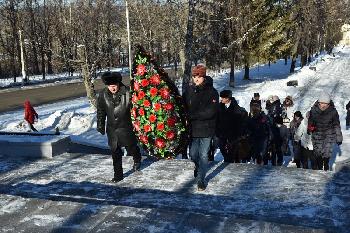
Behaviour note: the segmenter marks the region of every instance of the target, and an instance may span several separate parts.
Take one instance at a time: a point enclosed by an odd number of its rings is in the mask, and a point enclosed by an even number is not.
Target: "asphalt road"
[[[57,102],[58,101],[76,98],[86,96],[86,92],[84,84],[81,82],[78,83],[56,84],[53,86],[42,87],[36,86],[26,89],[20,89],[16,88],[4,90],[0,91],[0,113],[15,110],[22,109],[25,99],[29,99],[33,106]],[[96,79],[94,83],[96,92],[100,90],[105,86],[100,79]],[[130,83],[129,74],[123,74],[123,84],[129,85]],[[170,77],[175,73],[171,70],[167,70]]]
[[[26,99],[30,100],[33,106],[44,104],[51,103],[62,100],[71,99],[84,96],[86,95],[85,85],[80,81],[79,83],[59,84],[53,86],[41,87],[35,87],[28,89],[17,89],[6,91],[2,91],[0,94],[0,113],[19,109],[23,108],[23,104]],[[95,90],[99,90],[103,88],[103,84],[100,80],[96,80],[95,85]]]

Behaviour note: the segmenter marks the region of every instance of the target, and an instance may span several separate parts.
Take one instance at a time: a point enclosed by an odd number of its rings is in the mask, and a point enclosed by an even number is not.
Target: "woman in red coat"
[[[27,122],[32,131],[37,131],[33,126],[34,122],[38,119],[38,115],[37,113],[32,106],[29,101],[30,100],[26,100],[24,104],[24,118]]]

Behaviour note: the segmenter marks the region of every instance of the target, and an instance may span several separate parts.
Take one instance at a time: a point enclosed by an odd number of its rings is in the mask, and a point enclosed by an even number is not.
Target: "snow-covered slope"
[[[210,73],[214,80],[214,86],[220,91],[224,89],[232,89],[234,97],[238,100],[240,105],[249,110],[249,103],[254,92],[259,92],[264,102],[269,95],[277,95],[283,100],[287,95],[291,95],[295,101],[294,111],[300,110],[303,115],[309,110],[312,105],[317,99],[320,93],[327,92],[332,95],[332,98],[339,113],[340,117],[344,141],[340,149],[336,145],[334,158],[338,161],[350,159],[350,131],[345,131],[345,118],[346,114],[345,105],[350,99],[349,95],[350,85],[349,81],[350,77],[350,47],[338,47],[334,55],[321,55],[313,61],[310,65],[316,67],[316,71],[309,69],[309,65],[299,69],[293,74],[289,74],[289,69],[290,63],[284,66],[284,60],[281,60],[270,66],[266,65],[255,66],[251,71],[251,80],[242,80],[243,71],[236,71],[236,88],[228,88],[229,70],[224,70],[220,72]],[[67,101],[37,107],[36,109],[39,114],[39,120],[35,127],[39,130],[52,130],[57,127],[65,134],[72,134],[72,140],[86,144],[92,144],[106,148],[107,146],[107,138],[96,132],[96,122],[95,111],[90,107],[86,98],[81,98],[73,100]],[[27,127],[23,119],[23,111],[15,111],[0,115],[0,131],[26,131]],[[300,85],[296,87],[290,87],[285,84],[291,80],[297,80]],[[220,154],[217,154],[217,161],[221,158]]]

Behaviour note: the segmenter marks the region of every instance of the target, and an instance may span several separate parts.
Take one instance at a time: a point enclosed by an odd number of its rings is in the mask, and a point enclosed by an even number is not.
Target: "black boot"
[[[110,181],[116,183],[122,180],[123,180],[123,174],[114,174],[114,178]]]
[[[139,171],[140,171],[141,163],[139,162],[134,162],[133,166],[133,170],[134,172]]]

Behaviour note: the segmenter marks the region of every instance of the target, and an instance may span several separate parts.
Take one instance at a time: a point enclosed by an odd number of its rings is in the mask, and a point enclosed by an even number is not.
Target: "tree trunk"
[[[49,74],[53,74],[53,70],[52,59],[52,53],[51,49],[48,49],[46,54],[47,58],[47,73]]]
[[[245,71],[243,79],[245,80],[249,80],[250,79],[249,74],[249,64],[245,64],[244,67]]]
[[[307,63],[307,56],[304,52],[301,57],[301,67],[304,67]]]
[[[234,87],[235,85],[235,77],[234,73],[235,69],[235,53],[233,50],[231,53],[230,66],[231,70],[230,71],[230,76],[229,85],[230,87]]]
[[[295,54],[292,58],[290,70],[290,73],[294,73],[296,65],[296,57]]]
[[[185,38],[185,66],[182,85],[182,93],[184,93],[187,89],[189,85],[191,76],[192,59],[192,55],[193,35],[194,20],[195,12],[195,8],[197,1],[195,0],[189,0],[189,10],[187,26],[187,32]]]
[[[42,79],[45,80],[46,78],[46,74],[45,59],[45,54],[43,50],[41,52],[41,65],[42,75]]]
[[[90,71],[89,70],[89,66],[87,60],[85,46],[82,46],[78,47],[78,56],[81,63],[82,77],[83,75],[84,84],[86,89],[88,100],[89,98],[90,105],[96,109],[97,105],[97,100],[96,93],[94,89],[94,83],[93,85],[92,75]]]

